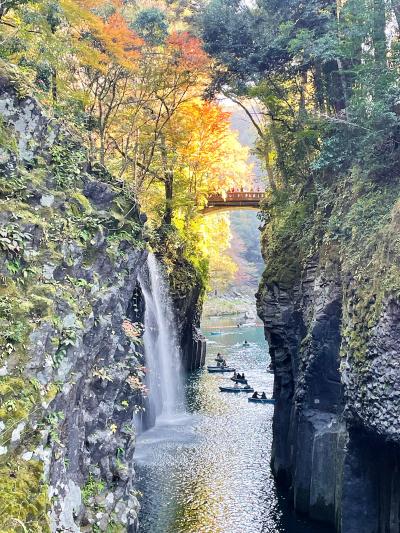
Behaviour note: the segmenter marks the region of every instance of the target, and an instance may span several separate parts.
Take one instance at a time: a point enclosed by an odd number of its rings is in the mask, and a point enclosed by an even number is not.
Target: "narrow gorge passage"
[[[218,386],[227,383],[227,378],[200,370],[188,376],[186,383],[187,414],[171,424],[160,424],[139,437],[135,456],[142,500],[139,531],[143,533],[255,533],[321,533],[327,530],[320,526],[315,528],[295,516],[278,493],[269,467],[272,438],[272,426],[273,406],[248,404],[247,395],[224,395],[219,392]],[[263,329],[259,324],[237,328],[234,320],[217,318],[203,321],[202,328],[207,337],[208,350],[207,363],[211,365],[218,351],[224,353],[230,364],[245,370],[250,383],[258,390],[264,390],[271,396],[273,387],[273,375],[266,372],[269,360]],[[245,339],[250,343],[248,348],[242,347]]]
[[[233,283],[223,290],[216,289],[216,280],[210,279],[211,287],[204,306],[201,329],[206,339],[207,353],[204,367],[182,376],[175,341],[177,334],[169,296],[162,269],[156,258],[150,255],[139,279],[144,297],[145,317],[144,352],[148,370],[147,383],[149,387],[147,410],[142,416],[148,429],[139,433],[134,459],[141,505],[139,520],[139,533],[327,533],[332,531],[319,524],[315,525],[295,515],[287,498],[278,489],[270,467],[274,405],[259,405],[248,402],[248,394],[232,394],[220,392],[219,387],[233,385],[230,374],[211,374],[207,372],[207,365],[214,365],[217,353],[223,354],[229,365],[246,374],[249,384],[269,397],[273,396],[274,376],[269,369],[271,361],[262,323],[256,316],[254,295],[262,263],[258,239],[257,218],[255,213],[231,212],[229,216],[233,235],[230,253],[235,259],[238,269]]]
[[[400,533],[400,0],[0,0],[0,533]],[[267,396],[247,398],[255,390]]]

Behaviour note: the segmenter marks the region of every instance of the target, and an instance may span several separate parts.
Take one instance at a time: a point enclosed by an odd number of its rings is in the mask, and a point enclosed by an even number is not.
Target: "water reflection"
[[[272,436],[273,406],[248,403],[246,394],[233,395],[219,393],[218,385],[228,382],[226,376],[209,374],[201,371],[189,377],[187,384],[187,402],[189,414],[173,426],[160,426],[146,433],[139,439],[136,458],[141,490],[143,494],[140,533],[320,533],[324,530],[319,527],[315,529],[293,516],[286,507],[285,501],[278,497],[269,464]],[[208,359],[211,363],[218,351],[226,355],[228,362],[244,373],[257,391],[265,390],[268,396],[272,393],[273,376],[267,373],[268,359],[262,328],[241,328],[221,329],[221,335],[206,334],[210,342],[208,348]],[[250,343],[250,348],[243,347],[244,338]]]

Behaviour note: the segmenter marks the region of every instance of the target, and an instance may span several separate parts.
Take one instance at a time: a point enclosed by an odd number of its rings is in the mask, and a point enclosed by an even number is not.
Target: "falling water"
[[[163,421],[165,422],[172,421],[179,411],[183,409],[183,397],[182,378],[180,360],[180,352],[175,321],[168,289],[161,267],[153,254],[149,254],[146,265],[139,276],[139,281],[145,301],[145,325],[144,342],[146,365],[149,371],[148,378],[148,385],[150,390],[149,397],[150,403],[157,417],[157,422]]]

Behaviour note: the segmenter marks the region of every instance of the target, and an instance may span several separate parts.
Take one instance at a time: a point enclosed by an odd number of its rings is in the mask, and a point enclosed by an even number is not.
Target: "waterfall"
[[[146,264],[139,276],[139,280],[145,303],[145,321],[144,345],[146,364],[148,372],[149,402],[157,417],[157,422],[164,421],[171,421],[183,407],[183,394],[180,351],[174,314],[167,284],[162,269],[154,255],[149,253]]]

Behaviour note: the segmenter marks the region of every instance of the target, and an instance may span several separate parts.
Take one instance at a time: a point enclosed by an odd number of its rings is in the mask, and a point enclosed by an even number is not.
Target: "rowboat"
[[[275,400],[271,398],[264,399],[258,398],[248,398],[248,400],[249,402],[267,404],[275,404]]]
[[[231,373],[235,371],[235,368],[218,366],[208,366],[207,368],[209,373],[224,373],[229,372]]]
[[[254,389],[250,387],[251,388],[237,387],[224,387],[220,386],[219,388],[221,392],[230,392],[234,393],[243,392],[250,393],[254,392]]]
[[[247,384],[247,379],[235,378],[231,377],[230,379],[234,382],[242,384]]]

